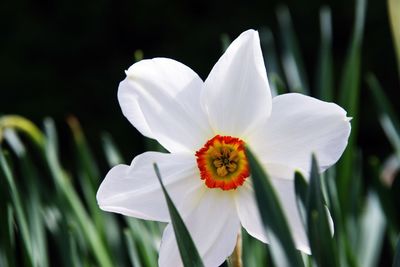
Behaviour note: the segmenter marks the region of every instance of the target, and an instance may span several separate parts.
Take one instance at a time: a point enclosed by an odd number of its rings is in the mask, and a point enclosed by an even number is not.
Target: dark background
[[[71,0],[45,1],[7,0],[0,3],[0,113],[23,115],[40,125],[44,117],[49,116],[55,119],[62,135],[68,134],[65,118],[72,113],[78,118],[96,152],[100,150],[100,131],[110,132],[128,160],[144,149],[140,135],[122,115],[117,100],[118,83],[125,78],[124,70],[134,63],[134,52],[141,48],[145,58],[160,56],[173,58],[191,67],[204,79],[221,54],[221,34],[227,34],[232,40],[248,28],[260,29],[265,26],[271,27],[277,40],[277,48],[279,52],[279,42],[275,9],[280,4],[285,4],[289,7],[306,66],[310,83],[313,84],[319,45],[319,12],[321,5],[331,6],[333,19],[333,50],[337,85],[352,30],[355,6],[353,1],[318,1],[314,0],[270,1],[230,1],[136,0],[132,1],[90,0],[85,1]],[[379,0],[368,2],[362,57],[362,72],[373,71],[378,77],[399,111],[399,88],[395,58],[387,15],[386,1]],[[359,143],[368,155],[387,156],[391,149],[380,129],[366,85],[362,82],[361,123]]]

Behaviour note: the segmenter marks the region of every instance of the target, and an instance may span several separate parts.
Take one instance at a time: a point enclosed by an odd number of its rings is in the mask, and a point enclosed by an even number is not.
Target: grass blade
[[[274,37],[270,29],[265,27],[265,28],[260,29],[259,33],[261,46],[263,50],[264,59],[264,63],[265,63],[268,76],[268,79],[271,90],[272,96],[277,96],[275,95],[281,94],[285,92],[284,84],[281,78],[282,74],[279,64],[277,53],[275,47]]]
[[[330,223],[328,219],[326,207],[321,184],[321,178],[319,172],[319,168],[315,157],[313,154],[311,167],[310,182],[307,197],[307,215],[308,235],[312,254],[318,266],[334,267],[339,266],[336,252],[332,236]]]
[[[110,134],[108,133],[103,133],[101,137],[104,153],[106,157],[107,162],[110,167],[112,167],[118,164],[120,164],[124,162],[122,157],[113,140]]]
[[[332,46],[332,25],[331,10],[327,7],[323,7],[320,11],[320,21],[321,41],[319,53],[319,59],[316,78],[317,77],[316,85],[317,91],[317,97],[322,100],[327,101],[333,101],[333,90],[334,86],[333,77],[333,69]]]
[[[146,222],[138,219],[130,218],[124,218],[129,227],[130,236],[131,236],[135,244],[135,246],[142,261],[143,266],[150,267],[157,266],[157,257],[158,249],[159,245],[155,243],[158,238],[159,240],[160,233],[155,234],[149,230],[148,226],[152,223],[147,221]]]
[[[305,226],[307,225],[307,205],[308,189],[308,185],[305,179],[301,173],[296,171],[295,174],[295,189],[297,200],[297,206],[299,210],[299,212]]]
[[[73,213],[78,224],[84,236],[90,245],[99,265],[103,267],[109,267],[113,266],[112,261],[109,255],[109,251],[107,250],[105,245],[97,232],[95,227],[92,221],[88,215],[77,193],[70,182],[70,180],[62,168],[58,158],[58,148],[57,137],[54,124],[50,118],[45,121],[46,142],[45,145],[45,156],[53,179],[57,189],[68,204]]]
[[[29,233],[29,229],[26,216],[20,194],[15,183],[15,178],[11,167],[6,158],[4,154],[3,149],[0,148],[0,175],[6,179],[9,189],[13,206],[15,211],[15,215],[18,226],[21,232],[22,240],[24,249],[26,253],[26,258],[28,266],[34,266],[35,260],[32,252],[32,248],[31,237]]]
[[[393,267],[400,267],[400,237],[399,237],[397,242],[396,249],[393,262]]]
[[[351,40],[342,75],[340,87],[340,93],[339,104],[348,112],[348,116],[353,117],[352,124],[352,128],[347,147],[338,165],[338,189],[340,201],[344,212],[347,212],[345,208],[350,200],[348,198],[350,194],[349,189],[351,188],[352,174],[352,167],[354,162],[356,145],[355,142],[358,132],[358,126],[359,120],[358,116],[360,93],[361,54],[362,46],[362,39],[364,31],[365,17],[367,0],[356,0],[356,10],[354,27]]]
[[[142,267],[141,260],[140,262],[139,256],[129,229],[125,229],[124,232],[125,240],[128,248],[130,261],[131,261],[132,266],[138,267]]]
[[[359,230],[360,228],[360,238],[357,243],[359,244],[357,253],[359,265],[365,267],[370,267],[377,266],[379,258],[382,248],[386,225],[386,220],[383,213],[378,197],[375,193],[371,192],[367,195],[366,207],[362,215]]]
[[[281,6],[276,10],[279,25],[282,42],[283,51],[282,57],[282,61],[283,67],[286,77],[289,88],[292,92],[298,92],[306,94],[309,94],[309,87],[307,79],[306,71],[304,65],[299,46],[292,23],[289,11],[286,6]]]
[[[292,236],[287,222],[276,193],[266,173],[255,157],[249,149],[246,149],[246,154],[249,161],[254,190],[259,210],[265,229],[267,235],[271,244],[270,248],[272,257],[276,266],[304,266],[300,253],[296,250]]]
[[[221,44],[221,48],[223,54],[229,46],[231,42],[229,35],[225,33],[223,33],[224,34],[221,34],[220,38]]]
[[[19,185],[19,190],[24,191],[24,202],[26,210],[26,214],[29,219],[27,223],[29,228],[29,232],[31,237],[32,246],[32,252],[36,266],[41,266],[45,267],[48,266],[47,243],[43,218],[41,197],[38,186],[31,186],[33,185],[40,184],[43,186],[44,183],[39,179],[39,175],[36,168],[34,166],[30,156],[21,140],[19,138],[13,129],[7,129],[4,134],[6,140],[10,147],[18,158],[19,160],[18,168],[20,171],[20,175],[23,180]],[[23,185],[27,185],[24,190],[22,190]]]
[[[5,129],[10,128],[15,129],[23,133],[35,143],[38,147],[42,148],[44,144],[44,137],[41,131],[37,128],[35,124],[23,117],[16,115],[6,115],[0,117],[0,143],[2,142],[4,131]]]
[[[388,9],[390,22],[392,33],[395,50],[397,57],[398,68],[399,74],[399,79],[400,77],[400,12],[399,14],[400,6],[400,0],[389,0],[387,1],[388,5]]]
[[[166,200],[172,223],[176,239],[181,257],[184,267],[191,267],[204,266],[202,262],[201,258],[193,241],[188,230],[185,225],[181,217],[172,200],[166,190],[162,181],[161,175],[159,171],[158,167],[156,163],[154,163],[154,167],[156,175],[159,181]]]
[[[378,109],[380,123],[388,139],[392,145],[399,159],[400,159],[400,125],[397,115],[385,94],[379,82],[376,77],[371,73],[367,75],[366,81],[371,91],[373,98]]]

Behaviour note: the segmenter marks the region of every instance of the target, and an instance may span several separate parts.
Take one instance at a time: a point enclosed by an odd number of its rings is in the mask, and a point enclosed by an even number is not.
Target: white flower
[[[243,150],[244,143],[252,150],[265,167],[278,194],[298,249],[310,254],[308,241],[296,205],[293,178],[295,169],[309,173],[311,153],[315,152],[322,171],[336,162],[346,146],[350,130],[350,124],[345,111],[336,104],[323,102],[311,97],[292,93],[271,97],[257,31],[249,30],[240,35],[229,47],[213,68],[204,83],[189,67],[174,60],[163,58],[139,61],[128,69],[126,79],[119,84],[118,98],[124,115],[143,135],[156,140],[171,153],[147,152],[135,157],[130,166],[118,165],[111,169],[102,183],[97,194],[98,205],[104,210],[138,218],[166,222],[170,221],[168,210],[152,164],[157,162],[165,185],[187,226],[206,266],[219,266],[233,251],[238,233],[243,225],[249,234],[263,242],[268,242],[257,208],[250,179],[247,160]],[[159,266],[182,266],[181,260],[171,224],[168,224],[163,234],[159,255]]]

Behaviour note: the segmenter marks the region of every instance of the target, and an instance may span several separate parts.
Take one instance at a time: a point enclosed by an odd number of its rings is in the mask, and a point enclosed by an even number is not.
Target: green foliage
[[[318,266],[338,266],[336,248],[333,242],[332,236],[333,232],[330,228],[331,228],[325,202],[322,191],[321,180],[319,173],[319,168],[315,156],[313,155],[312,159],[309,188],[307,194],[307,200],[306,204],[307,210],[307,230],[312,254]]]
[[[398,69],[399,75],[399,79],[400,77],[400,12],[399,14],[400,6],[400,1],[398,0],[389,0],[387,1],[388,5],[388,9],[390,24],[392,32],[393,41],[395,49],[395,52],[397,56]]]
[[[393,263],[393,267],[399,267],[400,265],[400,237],[397,243],[395,255]]]

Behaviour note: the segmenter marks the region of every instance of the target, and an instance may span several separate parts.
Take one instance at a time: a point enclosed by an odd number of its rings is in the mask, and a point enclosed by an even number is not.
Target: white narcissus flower
[[[263,242],[268,243],[258,211],[249,174],[249,167],[244,151],[244,144],[249,147],[266,169],[277,192],[298,249],[310,254],[307,237],[297,209],[294,187],[294,169],[300,170],[305,174],[309,173],[311,154],[315,153],[322,171],[335,163],[344,151],[350,132],[350,124],[345,111],[336,104],[324,102],[304,95],[292,93],[271,97],[257,31],[249,30],[240,35],[229,47],[213,68],[204,83],[196,73],[186,66],[172,59],[158,58],[137,62],[128,69],[126,79],[119,84],[118,98],[124,115],[143,135],[156,140],[171,153],[147,152],[135,157],[130,166],[118,165],[111,169],[102,183],[97,194],[98,205],[104,210],[148,220],[170,222],[167,206],[153,167],[154,161],[158,164],[165,186],[184,220],[206,266],[219,266],[233,252],[238,234],[242,225],[249,234]],[[172,226],[168,224],[163,234],[159,255],[159,266],[178,266],[182,265]]]

